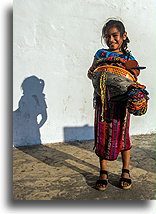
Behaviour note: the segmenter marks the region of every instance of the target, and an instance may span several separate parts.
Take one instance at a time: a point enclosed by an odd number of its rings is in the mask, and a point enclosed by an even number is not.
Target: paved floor
[[[155,199],[155,134],[150,135],[144,135],[132,136],[131,139],[133,146],[131,150],[131,164],[130,168],[131,172],[131,177],[133,181],[133,185],[131,189],[126,191],[119,188],[118,183],[121,172],[121,157],[114,161],[108,163],[109,171],[109,181],[108,188],[102,192],[95,189],[95,183],[99,175],[99,164],[98,159],[93,150],[93,141],[91,141],[64,143],[46,144],[37,146],[13,148],[13,199],[16,200],[150,200]]]

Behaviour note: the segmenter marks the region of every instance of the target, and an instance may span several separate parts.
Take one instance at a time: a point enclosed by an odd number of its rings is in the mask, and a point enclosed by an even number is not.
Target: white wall
[[[14,72],[13,76],[14,92],[13,103],[16,128],[14,131],[14,145],[34,144],[38,144],[40,139],[42,143],[63,142],[63,141],[93,139],[93,118],[92,97],[93,89],[90,81],[86,76],[87,71],[92,61],[95,52],[102,47],[100,38],[103,25],[109,17],[119,17],[125,24],[131,42],[129,48],[140,64],[148,68],[142,71],[138,81],[146,85],[150,94],[150,98],[148,111],[145,116],[137,117],[132,116],[131,127],[131,134],[141,134],[150,133],[155,131],[155,68],[155,2],[152,0],[92,0],[32,0],[14,0],[14,36],[13,40],[14,44]],[[39,79],[43,80],[45,84],[43,93],[45,94],[47,107],[47,120],[41,128],[35,126],[35,113],[37,107],[33,106],[32,98],[26,98],[24,104],[20,101],[22,94],[21,85],[24,79],[31,76],[35,76]],[[37,92],[41,86],[28,83],[27,88],[34,87]],[[22,117],[18,110],[23,108],[24,112]],[[42,93],[39,92],[38,99],[42,100]],[[34,120],[34,124],[32,124],[32,116]],[[34,133],[36,128],[36,140]],[[44,104],[42,110],[45,111]],[[31,110],[31,114],[27,109]]]

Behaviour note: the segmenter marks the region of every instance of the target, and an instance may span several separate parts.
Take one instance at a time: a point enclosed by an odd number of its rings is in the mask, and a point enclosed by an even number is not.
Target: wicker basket
[[[100,72],[105,71],[115,74],[125,77],[135,82],[136,80],[134,76],[128,71],[122,68],[116,66],[108,65],[103,65],[105,66],[101,66],[95,69],[94,72]]]
[[[100,81],[101,76],[104,72],[107,76],[106,85],[109,90],[111,98],[125,94],[127,91],[128,87],[136,82],[136,80],[131,73],[124,69],[116,66],[109,65],[105,65],[99,67],[94,70],[93,75],[92,81],[95,92],[100,96],[101,96]]]

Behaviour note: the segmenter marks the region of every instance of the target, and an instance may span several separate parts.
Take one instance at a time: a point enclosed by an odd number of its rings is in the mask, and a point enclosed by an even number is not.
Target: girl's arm
[[[97,63],[97,59],[95,56],[92,64],[88,71],[87,75],[89,79],[92,79],[93,72],[96,68]]]

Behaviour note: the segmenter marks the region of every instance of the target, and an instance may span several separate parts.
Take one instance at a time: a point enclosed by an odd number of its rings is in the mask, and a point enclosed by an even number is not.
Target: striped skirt
[[[101,118],[102,106],[100,97],[97,97],[95,109],[95,119],[94,123],[95,141],[95,152],[100,158],[112,161],[112,160],[116,160],[120,152],[125,150],[129,150],[131,147],[129,132],[130,120],[130,115],[126,107],[126,103],[125,101],[121,102],[108,102],[104,114],[104,122],[101,122]]]

